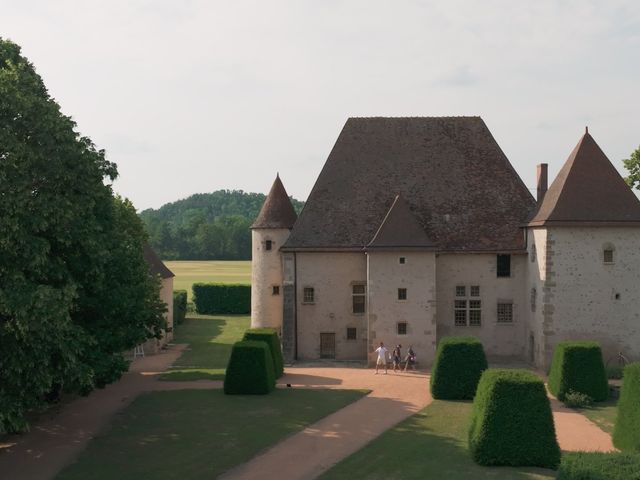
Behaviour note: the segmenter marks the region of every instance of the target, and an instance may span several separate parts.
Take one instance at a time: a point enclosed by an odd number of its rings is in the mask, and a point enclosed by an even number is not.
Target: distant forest
[[[249,228],[257,216],[264,202],[266,195],[257,193],[248,193],[241,190],[220,190],[212,193],[195,194],[185,199],[166,204],[156,210],[148,209],[141,212],[140,216],[145,223],[151,244],[161,258],[167,260],[251,260],[251,234]],[[299,213],[305,203],[291,198],[295,211]]]

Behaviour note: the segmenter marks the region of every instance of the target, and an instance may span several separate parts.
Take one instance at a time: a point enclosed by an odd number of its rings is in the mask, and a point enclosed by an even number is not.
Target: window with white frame
[[[462,285],[455,286],[454,313],[454,326],[481,326],[482,322],[482,302],[480,298],[480,285],[474,285],[468,286]],[[467,291],[469,295],[467,299]]]
[[[467,326],[467,300],[454,300],[454,322],[455,326]]]
[[[455,296],[458,297],[466,297],[466,286],[460,286],[460,285],[455,287]]]
[[[313,287],[304,287],[303,292],[303,303],[307,303],[310,304],[315,302],[315,292]]]
[[[471,287],[470,285],[470,296],[473,297],[479,297],[480,295],[480,287],[476,285],[472,285]]]
[[[469,326],[481,326],[481,300],[469,300]]]
[[[364,284],[357,284],[352,286],[352,310],[354,314],[361,314],[365,313],[366,297],[366,288]]]
[[[504,324],[509,323],[513,323],[513,302],[497,302],[497,323],[501,323]]]

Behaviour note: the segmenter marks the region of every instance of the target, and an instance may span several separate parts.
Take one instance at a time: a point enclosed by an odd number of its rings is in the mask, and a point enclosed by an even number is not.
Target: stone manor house
[[[437,117],[429,118],[350,118],[345,124],[298,218],[278,176],[252,229],[252,325],[276,327],[280,332],[287,361],[332,358],[340,360],[370,360],[377,343],[412,345],[422,366],[431,364],[438,339],[450,335],[470,335],[480,338],[491,361],[525,361],[542,368],[548,367],[555,344],[564,339],[594,339],[601,343],[606,361],[621,352],[630,359],[640,358],[640,202],[587,131],[547,190],[547,164],[538,165],[537,199],[532,196],[480,117]]]

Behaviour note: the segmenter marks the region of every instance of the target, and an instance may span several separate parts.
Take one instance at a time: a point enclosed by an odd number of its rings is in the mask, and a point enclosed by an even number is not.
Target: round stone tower
[[[281,333],[283,317],[283,269],[280,249],[287,239],[297,218],[295,211],[279,176],[277,176],[257,218],[251,227],[252,231],[252,257],[251,324],[252,328],[261,327],[270,327],[275,328]]]

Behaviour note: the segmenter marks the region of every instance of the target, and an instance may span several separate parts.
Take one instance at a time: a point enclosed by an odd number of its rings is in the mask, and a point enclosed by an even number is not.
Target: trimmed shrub
[[[564,401],[566,394],[571,391],[586,394],[595,401],[604,401],[608,399],[609,389],[600,347],[597,342],[587,341],[572,341],[558,343],[555,349],[548,381],[549,390],[560,400]]]
[[[251,307],[251,285],[232,284],[202,283],[196,283],[192,285],[193,293],[193,299],[197,313],[204,314],[246,314],[250,313]]]
[[[273,369],[273,362],[268,345],[263,341],[242,341],[234,343],[227,367],[224,382],[224,394],[267,394],[275,388],[275,377]]]
[[[554,424],[550,405],[543,381],[530,371],[522,370],[489,369],[482,374],[475,397],[469,433],[469,447],[474,461],[481,465],[530,466],[557,468],[560,462],[561,453],[556,438]]]
[[[264,341],[269,347],[270,351],[270,355],[273,361],[275,378],[280,378],[284,372],[283,358],[280,341],[279,337],[276,330],[272,328],[253,328],[246,331],[242,340]]]
[[[487,362],[481,342],[473,337],[445,337],[439,342],[436,352],[430,380],[432,398],[449,400],[466,399],[474,399],[478,382],[483,371],[488,368]]]
[[[640,480],[640,456],[627,453],[577,452],[566,452],[563,456],[556,480]]]
[[[175,290],[173,293],[173,321],[174,327],[178,325],[183,323],[185,319],[187,310],[187,290]]]
[[[623,381],[617,408],[617,414],[613,436],[613,443],[619,450],[640,452],[640,362],[636,362],[628,365],[624,368]]]
[[[593,403],[592,399],[588,395],[578,392],[569,391],[565,396],[563,401],[564,405],[570,408],[582,408],[589,407]]]

